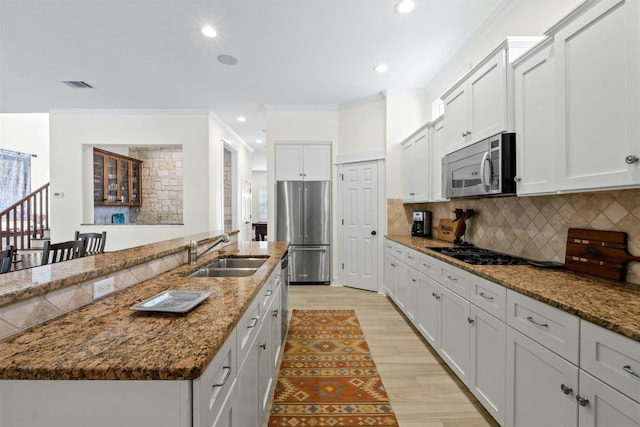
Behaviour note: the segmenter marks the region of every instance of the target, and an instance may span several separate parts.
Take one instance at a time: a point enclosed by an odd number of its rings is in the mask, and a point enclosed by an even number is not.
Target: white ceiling
[[[376,95],[382,90],[405,91],[421,90],[505,0],[418,0],[418,7],[408,15],[394,13],[395,0],[217,0],[201,1],[179,0],[39,0],[0,0],[0,113],[45,112],[54,109],[210,109],[258,152],[264,149],[254,143],[256,139],[266,139],[260,130],[266,128],[264,105],[344,105]],[[62,84],[62,80],[83,80],[96,89],[74,89]],[[206,38],[198,31],[203,24],[212,24],[219,32],[215,39]],[[233,66],[222,65],[216,59],[221,53],[236,56],[239,62]],[[382,74],[374,73],[373,68],[379,61],[389,64],[389,72]],[[240,114],[248,119],[244,124],[235,120]]]

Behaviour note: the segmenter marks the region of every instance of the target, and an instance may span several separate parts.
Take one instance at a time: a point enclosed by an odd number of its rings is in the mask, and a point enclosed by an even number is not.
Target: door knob
[[[638,156],[634,155],[630,155],[625,158],[625,162],[628,164],[632,164],[638,162],[640,159]]]
[[[373,230],[372,232],[371,230],[371,235],[375,236],[377,234],[375,230]]]

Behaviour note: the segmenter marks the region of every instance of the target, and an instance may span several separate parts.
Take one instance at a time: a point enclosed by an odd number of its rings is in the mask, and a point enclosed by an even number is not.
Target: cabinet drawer
[[[237,373],[236,368],[236,331],[234,329],[205,371],[202,376],[193,381],[193,402],[194,420],[199,425],[212,425],[217,416],[220,409],[231,391]]]
[[[399,259],[404,260],[405,254],[405,248],[404,246],[397,243],[389,240],[385,240],[385,253],[386,253],[395,257]]]
[[[236,328],[237,332],[236,338],[237,342],[237,354],[238,366],[241,370],[245,360],[259,329],[261,320],[261,311],[262,307],[261,303],[262,297],[260,290],[238,323]]]
[[[413,267],[417,267],[418,265],[419,252],[415,250],[409,248],[405,248],[404,261],[407,264]]]
[[[506,299],[507,291],[505,287],[479,277],[472,275],[470,282],[468,298],[470,302],[501,320],[504,321],[506,316]]]
[[[513,291],[507,290],[507,324],[516,329],[574,364],[578,365],[579,343],[579,318],[556,308]]]
[[[418,257],[417,269],[424,274],[431,278],[435,280],[439,280],[440,262],[436,259],[430,256],[420,253]]]
[[[450,265],[446,263],[441,263],[440,276],[437,281],[442,285],[466,299],[468,296],[468,290],[469,274],[463,270]]]
[[[580,364],[581,368],[640,403],[640,342],[635,341],[616,333],[581,319],[581,335]]]

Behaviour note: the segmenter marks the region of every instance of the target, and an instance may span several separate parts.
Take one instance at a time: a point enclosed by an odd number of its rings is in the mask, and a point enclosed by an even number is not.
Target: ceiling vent
[[[94,88],[91,85],[83,81],[63,81],[61,82],[73,88],[83,88],[81,89],[88,88]]]

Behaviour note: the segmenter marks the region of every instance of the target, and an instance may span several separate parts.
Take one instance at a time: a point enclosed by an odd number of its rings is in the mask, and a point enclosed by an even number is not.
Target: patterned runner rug
[[[269,427],[371,426],[399,426],[355,314],[354,310],[294,310],[291,321],[269,421]]]

